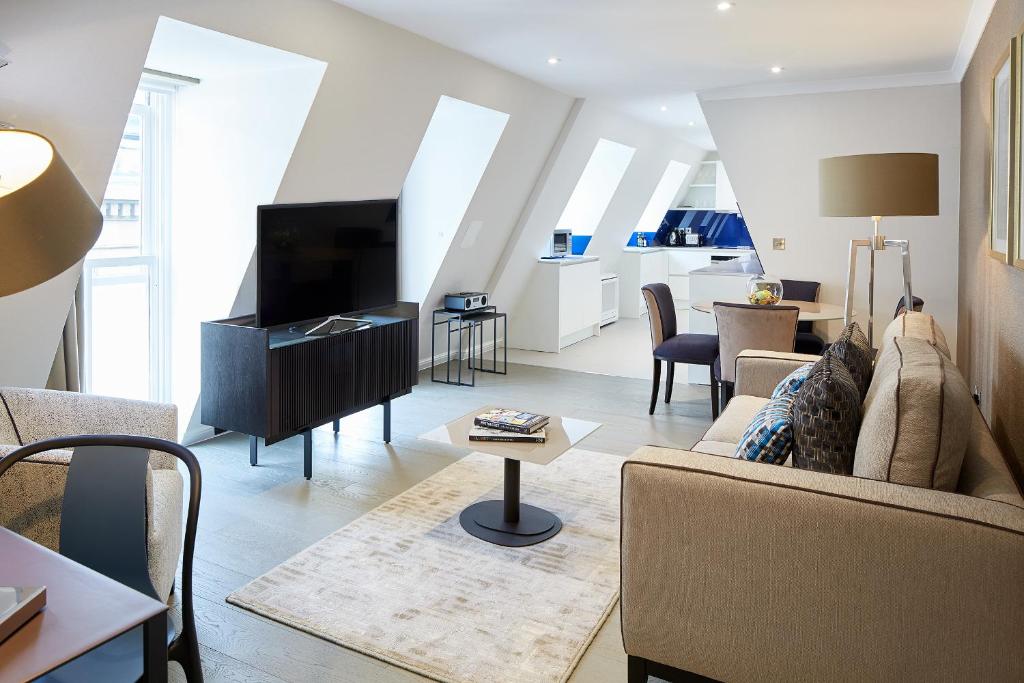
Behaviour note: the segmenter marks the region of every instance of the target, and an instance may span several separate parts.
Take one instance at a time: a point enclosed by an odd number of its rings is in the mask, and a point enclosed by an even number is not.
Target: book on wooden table
[[[468,437],[470,441],[491,442],[526,443],[546,443],[546,434],[543,427],[532,433],[526,434],[485,427],[475,426],[471,429]]]
[[[0,643],[6,639],[46,606],[46,587],[26,587],[0,586]]]
[[[549,421],[549,417],[522,411],[501,408],[488,411],[477,416],[474,420],[474,424],[479,427],[483,427],[521,434],[531,434],[544,427]]]

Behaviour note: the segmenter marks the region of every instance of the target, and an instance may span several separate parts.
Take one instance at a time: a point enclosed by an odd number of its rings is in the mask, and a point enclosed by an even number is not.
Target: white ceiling
[[[716,10],[717,0],[337,0],[343,4],[569,94],[607,102],[645,120],[680,128],[684,136],[706,147],[713,145],[694,93],[726,89],[738,95],[745,88],[761,89],[845,80],[870,85],[870,79],[926,74],[922,82],[935,82],[952,73],[973,5],[991,7],[991,0],[835,0],[735,0],[734,7],[725,13]],[[768,71],[776,63],[786,69],[777,76]],[[553,67],[546,62],[551,55],[562,60]]]

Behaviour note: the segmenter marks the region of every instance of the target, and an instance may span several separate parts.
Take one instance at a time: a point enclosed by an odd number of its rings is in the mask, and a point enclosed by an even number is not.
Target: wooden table
[[[841,305],[813,302],[783,300],[777,305],[782,306],[795,306],[800,308],[799,321],[815,322],[841,319],[845,318],[845,309]],[[700,302],[691,305],[691,309],[704,313],[713,313],[713,302]],[[748,301],[729,301],[724,303],[750,304]]]
[[[457,446],[504,458],[504,499],[478,502],[466,508],[460,515],[460,525],[471,535],[494,544],[510,547],[521,547],[539,543],[556,535],[561,529],[561,520],[549,511],[520,502],[520,462],[526,462],[541,465],[549,464],[599,427],[600,423],[552,415],[545,429],[546,443],[517,443],[468,440],[476,416],[496,407],[487,405],[420,437],[424,439]]]
[[[167,609],[166,605],[47,549],[0,526],[0,586],[45,586],[47,607],[0,644],[0,683],[19,683],[33,679],[53,670],[138,626],[143,624],[144,662],[143,681],[165,682],[167,678]]]

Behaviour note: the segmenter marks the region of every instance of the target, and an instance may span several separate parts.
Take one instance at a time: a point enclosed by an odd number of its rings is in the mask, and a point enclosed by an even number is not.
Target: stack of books
[[[469,441],[489,441],[517,443],[545,443],[546,439],[545,427],[549,421],[549,417],[522,411],[507,409],[493,409],[474,417],[474,427],[470,430]]]

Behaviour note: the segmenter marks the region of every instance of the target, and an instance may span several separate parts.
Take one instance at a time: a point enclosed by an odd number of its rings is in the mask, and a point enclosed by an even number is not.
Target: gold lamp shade
[[[923,153],[889,153],[885,154],[867,154],[826,158],[819,161],[819,199],[820,215],[826,217],[929,216],[939,215],[938,155]]]
[[[57,276],[82,259],[98,238],[103,224],[102,214],[58,153],[50,141],[38,134],[20,130],[0,130],[0,255],[4,256],[0,269],[0,297],[23,291]]]

